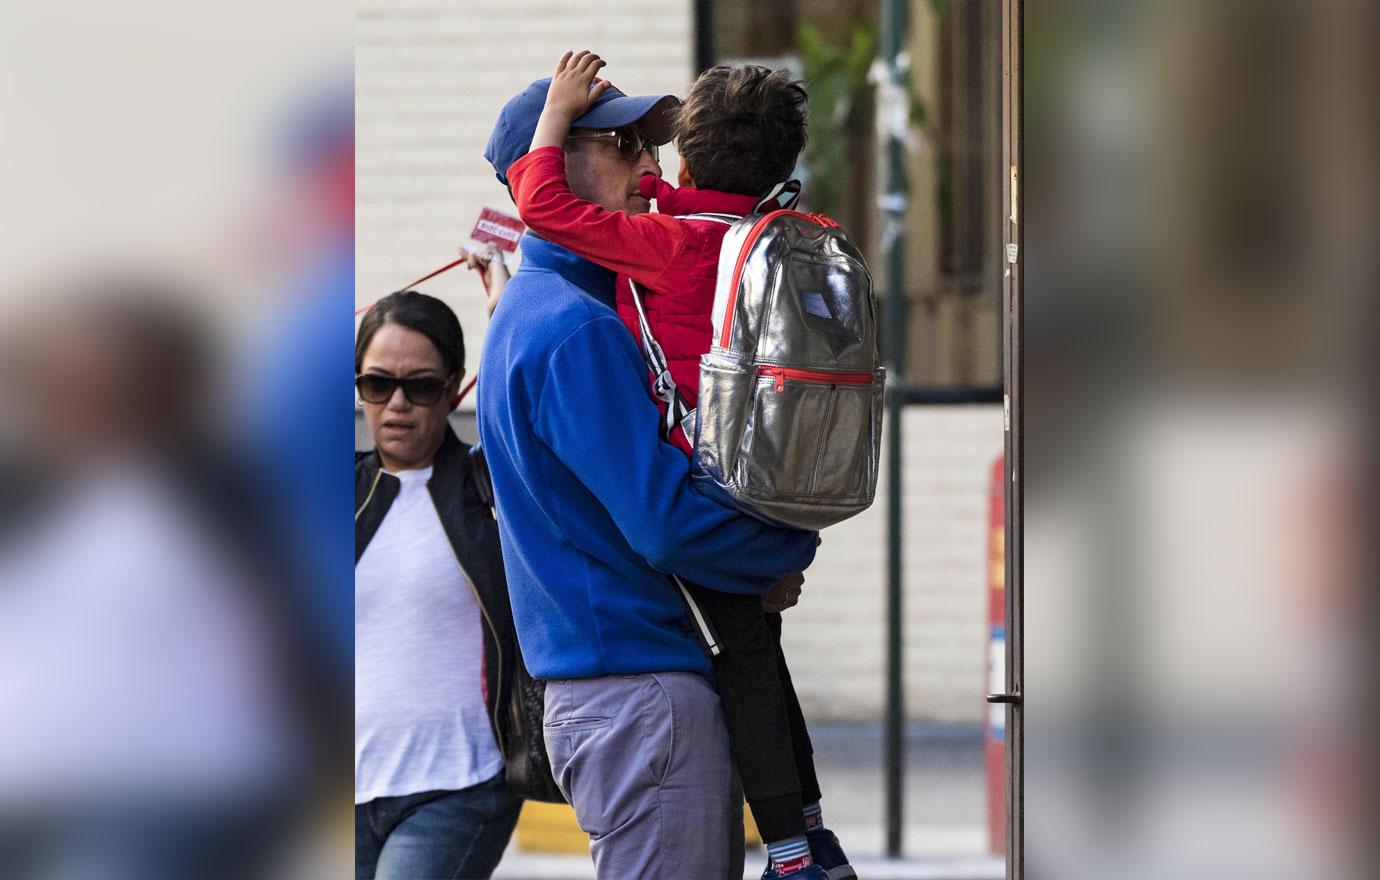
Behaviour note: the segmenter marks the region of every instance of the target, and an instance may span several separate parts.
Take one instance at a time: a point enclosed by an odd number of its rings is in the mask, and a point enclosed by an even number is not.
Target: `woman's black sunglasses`
[[[431,376],[400,378],[386,375],[365,373],[357,376],[355,382],[360,397],[366,402],[373,404],[385,404],[390,400],[398,387],[402,387],[405,398],[414,405],[427,407],[437,404],[445,393],[449,380]]]

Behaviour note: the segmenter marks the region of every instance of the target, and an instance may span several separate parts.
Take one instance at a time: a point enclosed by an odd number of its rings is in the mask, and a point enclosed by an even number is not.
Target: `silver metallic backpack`
[[[885,372],[879,365],[875,304],[870,274],[861,254],[835,222],[822,215],[779,210],[734,221],[722,242],[713,315],[714,339],[710,352],[702,357],[695,443],[699,466],[744,507],[771,520],[811,530],[833,525],[868,508],[874,500],[879,464]]]
[[[870,275],[862,255],[834,221],[825,216],[782,209],[742,217],[726,214],[694,214],[679,218],[716,221],[729,226],[721,246],[713,314],[713,346],[701,359],[698,407],[692,410],[674,384],[666,359],[650,328],[636,283],[629,282],[639,317],[644,361],[653,379],[653,393],[666,404],[663,438],[678,425],[692,439],[700,468],[747,510],[767,520],[815,531],[866,510],[874,500],[879,464],[885,372],[879,365],[875,306]],[[758,205],[778,195],[776,189]]]

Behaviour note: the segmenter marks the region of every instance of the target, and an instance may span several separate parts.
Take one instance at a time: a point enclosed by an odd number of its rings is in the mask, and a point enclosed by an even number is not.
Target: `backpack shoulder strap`
[[[678,423],[684,427],[694,412],[676,385],[663,350],[655,338],[648,320],[640,291],[637,284],[629,277],[627,280],[638,316],[641,345],[644,362],[653,380],[652,387],[656,397],[667,404],[666,416],[661,426],[662,439],[669,439],[671,432]]]

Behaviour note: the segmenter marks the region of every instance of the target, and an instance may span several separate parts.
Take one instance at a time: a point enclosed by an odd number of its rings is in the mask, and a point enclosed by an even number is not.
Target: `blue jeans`
[[[270,802],[256,800],[224,805],[192,801],[102,801],[81,807],[50,810],[0,811],[0,876],[10,880],[52,880],[99,877],[103,880],[238,880],[265,875],[300,829],[298,811],[279,800]]]
[[[425,792],[406,796],[378,798],[355,807],[356,839],[356,880],[437,880],[483,880],[489,878],[501,859],[519,815],[522,801],[508,792],[502,773],[489,780],[462,790]]]

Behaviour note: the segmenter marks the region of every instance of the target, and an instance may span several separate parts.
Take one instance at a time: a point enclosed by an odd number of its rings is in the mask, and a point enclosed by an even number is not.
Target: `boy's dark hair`
[[[354,362],[356,375],[360,372],[365,354],[376,333],[387,323],[393,323],[413,330],[427,337],[437,349],[447,374],[458,373],[463,369],[465,352],[461,327],[455,313],[441,300],[413,290],[394,292],[379,300],[364,315],[357,334]]]
[[[785,72],[752,65],[733,67],[720,65],[706,71],[694,82],[679,113],[677,145],[697,188],[757,196],[764,195],[773,185],[788,179],[806,142],[806,91]]]

